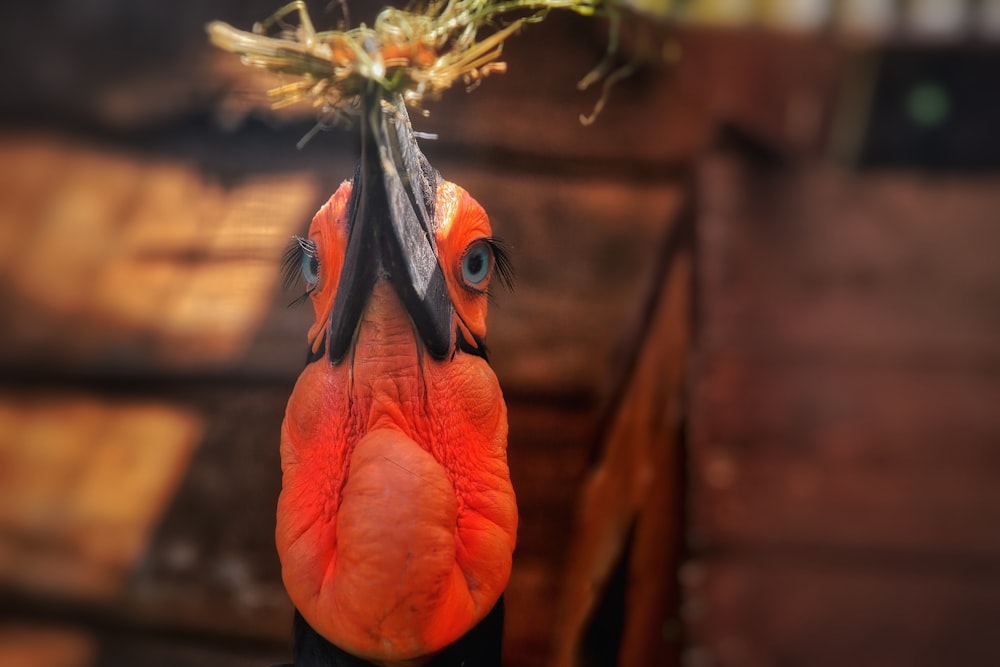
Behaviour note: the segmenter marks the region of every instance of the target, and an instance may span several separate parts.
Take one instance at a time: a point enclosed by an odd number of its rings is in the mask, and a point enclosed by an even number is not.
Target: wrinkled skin
[[[437,652],[466,633],[490,612],[508,582],[517,526],[517,511],[506,460],[507,413],[497,378],[482,357],[458,350],[441,361],[434,360],[424,349],[404,308],[388,280],[376,283],[360,323],[353,351],[336,366],[324,356],[306,366],[289,400],[282,429],[282,489],[278,504],[276,540],[286,590],[306,621],[330,642],[357,656],[379,663],[401,662]],[[459,187],[444,182],[438,189],[436,238],[440,262],[455,309],[457,335],[485,336],[486,294],[462,285],[461,257],[469,245],[491,233],[483,209]],[[346,243],[345,212],[351,186],[346,182],[315,217],[309,233],[319,249],[320,277],[311,297],[317,316],[309,337],[314,351],[321,347],[336,291]]]

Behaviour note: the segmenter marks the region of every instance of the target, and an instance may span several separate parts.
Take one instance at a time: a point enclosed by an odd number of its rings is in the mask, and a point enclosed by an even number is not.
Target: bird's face
[[[306,621],[331,643],[361,658],[384,663],[430,655],[457,640],[486,616],[501,595],[509,577],[518,517],[506,461],[506,410],[498,383],[484,356],[489,284],[506,276],[506,258],[493,238],[486,213],[462,188],[444,181],[434,186],[424,229],[390,214],[347,181],[314,217],[307,239],[299,241],[295,258],[307,283],[316,318],[309,332],[311,356],[287,404],[281,444],[283,482],[278,507],[276,539],[286,590]]]
[[[492,236],[490,222],[484,210],[465,190],[450,182],[442,181],[437,188],[435,205],[436,227],[432,232],[437,264],[443,276],[449,306],[430,316],[442,322],[435,327],[447,331],[453,337],[437,344],[448,350],[459,348],[485,355],[482,345],[486,334],[486,318],[491,284],[496,281],[510,285],[509,260],[502,246]],[[316,316],[308,334],[312,355],[325,354],[326,339],[344,270],[349,231],[348,208],[351,201],[352,182],[345,182],[313,218],[307,239],[299,239],[290,254],[292,270],[301,271]],[[405,293],[412,285],[407,256],[395,266],[381,265],[367,252],[359,261],[371,263],[370,268],[382,282],[404,284],[398,288]],[[352,266],[347,269],[352,276],[367,270]],[[381,288],[375,300],[385,298]],[[335,361],[339,361],[344,354],[337,354]]]

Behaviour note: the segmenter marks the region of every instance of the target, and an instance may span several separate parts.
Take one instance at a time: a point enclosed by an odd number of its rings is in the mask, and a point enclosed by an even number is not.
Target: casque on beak
[[[435,200],[440,176],[419,150],[404,104],[398,96],[393,104],[381,103],[373,91],[362,107],[361,127],[362,145],[361,157],[355,172],[347,213],[348,239],[340,281],[329,322],[327,354],[331,364],[340,364],[352,347],[359,322],[376,281],[389,280],[413,322],[417,335],[432,358],[443,359],[453,347],[453,307],[439,262],[435,239]]]

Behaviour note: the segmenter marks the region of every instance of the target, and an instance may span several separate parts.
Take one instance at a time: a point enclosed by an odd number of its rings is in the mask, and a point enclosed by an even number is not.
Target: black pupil
[[[471,277],[479,276],[485,267],[486,258],[484,250],[477,250],[470,254],[467,260],[467,268]]]
[[[309,268],[310,276],[316,276],[318,272],[318,257],[312,256],[309,261]]]

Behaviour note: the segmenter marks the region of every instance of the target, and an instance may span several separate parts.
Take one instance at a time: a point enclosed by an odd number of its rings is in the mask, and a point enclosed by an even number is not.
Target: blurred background
[[[507,598],[507,665],[919,666],[1000,664],[1000,132],[1000,3],[995,0],[709,0],[672,4],[622,0],[621,45],[614,64],[635,70],[614,86],[596,123],[580,125],[601,94],[575,85],[607,52],[610,27],[603,21],[556,13],[506,44],[507,74],[489,77],[472,95],[455,88],[413,120],[418,130],[439,134],[423,148],[442,174],[472,192],[514,252],[518,289],[497,296],[490,318],[491,357],[511,408],[510,462],[521,513],[519,544]],[[203,25],[216,18],[246,29],[279,8],[275,0],[191,2],[52,1],[11,5],[0,20],[0,333],[0,665],[21,667],[262,666],[290,659],[291,608],[281,585],[273,543],[274,506],[279,487],[278,433],[285,402],[302,364],[310,315],[278,281],[278,261],[292,234],[304,233],[312,214],[353,170],[357,140],[344,128],[320,132],[300,150],[295,145],[316,123],[311,108],[269,111],[263,91],[275,82],[208,46]],[[343,19],[340,3],[310,7],[320,29]],[[349,0],[350,22],[371,21],[380,3]]]

